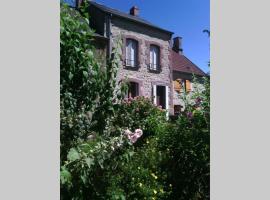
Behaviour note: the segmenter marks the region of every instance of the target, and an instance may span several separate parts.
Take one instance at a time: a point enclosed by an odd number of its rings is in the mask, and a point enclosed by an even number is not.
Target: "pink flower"
[[[128,129],[126,131],[125,129],[124,135],[127,136],[127,137],[130,141],[131,143],[135,143],[138,139],[139,138],[143,135],[143,131],[140,129],[136,129],[134,133],[132,132]]]
[[[132,132],[128,129],[124,131],[124,135],[128,136],[132,134]]]
[[[140,129],[136,129],[135,132],[135,136],[136,134],[138,138],[142,136],[143,135],[143,131]]]

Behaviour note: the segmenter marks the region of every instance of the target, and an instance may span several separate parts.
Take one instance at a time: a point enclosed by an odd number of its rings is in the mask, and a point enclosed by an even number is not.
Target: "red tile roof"
[[[171,61],[173,70],[176,71],[194,74],[196,75],[205,76],[206,74],[198,67],[193,63],[186,57],[185,56],[175,52],[174,50],[171,50]]]

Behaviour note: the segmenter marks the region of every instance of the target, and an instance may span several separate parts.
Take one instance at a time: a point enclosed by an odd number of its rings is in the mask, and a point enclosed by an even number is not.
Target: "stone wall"
[[[147,27],[142,27],[138,25],[127,22],[125,20],[117,18],[113,18],[111,26],[111,30],[113,43],[120,37],[124,43],[126,38],[132,38],[137,40],[139,44],[139,66],[138,70],[134,70],[126,69],[123,63],[119,70],[117,79],[118,81],[122,80],[126,78],[137,82],[141,84],[140,86],[141,96],[152,97],[152,85],[155,84],[169,86],[169,101],[170,113],[172,113],[173,103],[172,83],[171,80],[172,76],[172,72],[170,66],[170,59],[169,61],[170,54],[169,50],[170,46],[170,37],[162,33],[158,34],[158,31],[153,30]],[[149,72],[148,66],[149,60],[149,48],[150,44],[155,44],[160,46],[161,68],[161,72],[157,73]],[[125,47],[122,50],[122,55],[125,55]]]

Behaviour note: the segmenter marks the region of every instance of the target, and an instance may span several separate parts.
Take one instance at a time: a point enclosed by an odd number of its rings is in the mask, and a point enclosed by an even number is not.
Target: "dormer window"
[[[132,39],[127,39],[126,42],[126,66],[130,67],[134,67],[134,68],[138,66],[138,42],[136,40]]]
[[[154,45],[150,45],[150,58],[149,69],[153,71],[159,71],[160,69],[160,48],[158,46]]]

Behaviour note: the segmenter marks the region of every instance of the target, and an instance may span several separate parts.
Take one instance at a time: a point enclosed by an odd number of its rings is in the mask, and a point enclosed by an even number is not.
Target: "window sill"
[[[161,66],[158,66],[157,69],[150,68],[150,65],[148,65],[148,71],[151,73],[156,73],[157,74],[161,72]]]
[[[135,71],[138,71],[139,67],[140,66],[130,66],[126,65],[125,64],[124,69]]]

